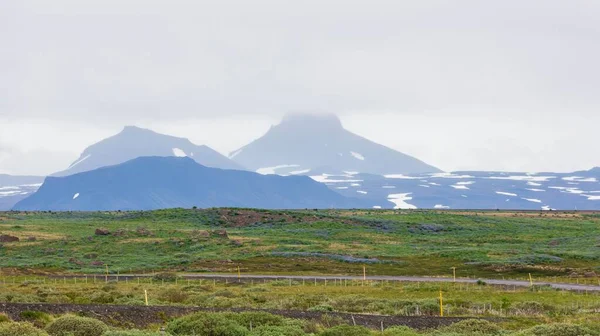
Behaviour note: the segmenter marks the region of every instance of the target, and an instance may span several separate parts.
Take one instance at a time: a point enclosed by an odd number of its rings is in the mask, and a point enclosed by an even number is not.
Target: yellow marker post
[[[456,267],[452,267],[453,271],[453,282],[456,282]]]
[[[238,275],[238,279],[239,281],[241,277],[241,273],[240,266],[237,267]]]
[[[366,281],[366,266],[363,266],[363,281]]]
[[[441,288],[439,293],[440,297],[439,295],[440,305],[440,317],[443,317],[444,316],[443,309],[443,296]]]
[[[147,306],[149,305],[148,300],[148,295],[147,290],[144,290],[145,298],[145,305]]]
[[[533,287],[533,280],[530,272],[529,274],[530,286]]]

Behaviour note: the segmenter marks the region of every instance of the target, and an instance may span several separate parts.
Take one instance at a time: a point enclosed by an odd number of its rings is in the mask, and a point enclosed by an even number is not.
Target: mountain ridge
[[[141,157],[123,163],[62,177],[48,177],[36,193],[16,204],[14,210],[88,211],[95,210],[144,210],[181,207],[250,207],[271,209],[286,208],[300,208],[359,207],[369,205],[370,201],[347,198],[305,176],[267,176],[247,171],[233,170],[205,167],[187,157]]]

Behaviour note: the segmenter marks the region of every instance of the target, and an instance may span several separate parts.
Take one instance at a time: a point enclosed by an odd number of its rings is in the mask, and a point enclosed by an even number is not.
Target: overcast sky
[[[336,112],[347,129],[446,170],[572,171],[600,166],[600,1],[556,0],[447,1],[307,0],[172,1],[0,0],[0,173],[25,174],[47,174],[66,168],[85,147],[132,124],[179,136],[227,153],[259,137],[286,112],[299,110]]]

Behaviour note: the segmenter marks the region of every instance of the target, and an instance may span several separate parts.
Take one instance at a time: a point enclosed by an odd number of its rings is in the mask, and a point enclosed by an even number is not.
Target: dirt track
[[[231,282],[244,282],[270,280],[290,280],[311,282],[316,281],[320,282],[346,280],[361,281],[364,277],[356,276],[309,276],[287,275],[263,275],[243,274],[239,276],[234,274],[187,273],[179,273],[178,276],[184,279],[214,279],[222,281],[227,280]],[[367,276],[365,280],[372,281],[388,281],[411,282],[453,282],[453,278],[409,276]],[[600,286],[591,285],[543,282],[532,281],[535,286],[548,286],[556,289],[580,292],[600,292]],[[490,279],[480,279],[489,285],[512,287],[527,287],[531,286],[530,281]],[[147,278],[153,276],[146,274],[125,274],[117,276],[109,274],[108,279],[112,281],[119,279],[123,282],[126,278],[131,281],[137,278]],[[69,278],[75,277],[80,278],[84,277],[104,279],[105,275],[100,274],[92,275],[79,275],[75,276],[71,275],[49,276],[60,278],[66,277]],[[472,279],[458,278],[454,281],[458,283],[478,283],[479,279]]]
[[[151,324],[162,324],[172,318],[200,311],[230,311],[234,312],[253,311],[258,310],[240,309],[212,309],[196,307],[154,306],[93,305],[51,304],[0,303],[0,312],[5,313],[14,320],[22,320],[21,315],[22,311],[36,311],[57,314],[73,313],[102,320],[113,326],[145,327]],[[427,316],[417,317],[393,316],[386,316],[338,313],[325,313],[329,316],[341,318],[349,324],[354,324],[376,329],[381,328],[382,322],[384,327],[396,325],[403,325],[418,329],[435,328],[452,324],[468,318]],[[321,320],[324,313],[286,310],[261,310],[286,317],[309,320]]]

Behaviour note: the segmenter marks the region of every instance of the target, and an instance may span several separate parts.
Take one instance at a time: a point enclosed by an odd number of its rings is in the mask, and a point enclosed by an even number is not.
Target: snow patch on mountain
[[[365,159],[365,158],[362,154],[355,152],[352,151],[350,152],[353,157],[359,160],[364,161]]]
[[[74,194],[72,199],[74,200],[78,198],[80,195],[80,193],[76,193]]]
[[[420,177],[414,177],[408,176],[401,174],[388,174],[384,175],[385,178],[394,179],[420,179]]]
[[[525,181],[546,182],[551,179],[555,179],[557,177],[555,176],[542,176],[520,175],[512,175],[510,176],[492,176],[488,177],[489,179],[506,180]]]
[[[178,148],[172,148],[173,155],[177,157],[187,157],[187,155],[182,149]]]
[[[368,192],[367,191],[357,190],[357,193],[364,194],[368,194]]]
[[[300,166],[296,164],[282,164],[284,165],[279,165],[277,166],[260,168],[255,171],[258,173],[264,175],[268,175],[277,174],[275,170],[286,168],[295,168]]]
[[[91,157],[91,154],[89,154],[87,155],[81,159],[75,162],[68,167],[71,168],[75,166],[84,161],[90,157]]]
[[[496,191],[496,194],[510,196],[518,196],[517,194],[513,193],[498,191]]]
[[[235,151],[229,155],[229,158],[232,159],[243,151],[243,149],[240,149]]]
[[[450,209],[450,206],[448,206],[440,204],[436,204],[434,207],[434,209]]]
[[[327,174],[323,174],[321,175],[313,175],[309,177],[318,182],[327,183],[336,183],[357,182],[361,182],[364,180],[354,179],[341,179],[337,178],[337,179],[334,177],[341,177],[339,176]]]
[[[290,175],[296,175],[305,174],[311,171],[311,169],[307,169],[303,170],[293,171],[289,172]]]
[[[463,175],[452,173],[435,173],[429,175],[434,178],[439,178],[458,179],[468,179],[473,178],[475,177],[471,175],[467,175],[463,174]]]
[[[541,203],[542,203],[542,201],[538,199],[522,198],[522,199],[530,202]]]
[[[577,182],[598,182],[598,180],[596,178],[592,177],[584,178],[586,177],[576,176],[570,176],[566,177],[561,178],[566,181]]]
[[[581,195],[587,197],[587,199],[592,201],[593,200],[600,200],[600,196],[592,195]]]
[[[532,188],[526,188],[526,190],[528,190],[536,192],[544,192],[547,190]]]
[[[413,205],[406,202],[412,200],[413,198],[407,195],[411,195],[413,193],[400,193],[398,194],[389,194],[388,196],[388,200],[393,203],[395,204],[394,209],[417,209],[417,207]]]

